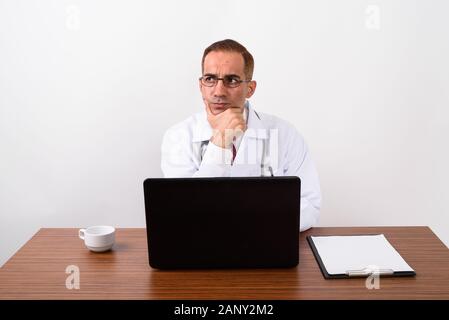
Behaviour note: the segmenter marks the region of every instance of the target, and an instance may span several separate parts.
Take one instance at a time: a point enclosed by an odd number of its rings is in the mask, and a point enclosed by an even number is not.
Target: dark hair
[[[236,41],[231,39],[226,39],[214,43],[205,49],[202,59],[202,72],[204,72],[204,62],[205,58],[210,52],[215,51],[235,52],[241,54],[244,60],[244,73],[248,80],[252,80],[253,73],[254,67],[254,60],[252,55],[248,51],[245,47]]]

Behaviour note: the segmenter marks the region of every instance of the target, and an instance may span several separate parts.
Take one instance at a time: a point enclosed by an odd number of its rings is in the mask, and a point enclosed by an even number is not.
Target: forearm
[[[320,214],[321,202],[321,191],[318,174],[314,164],[308,151],[308,148],[301,136],[295,134],[295,139],[291,140],[296,146],[296,148],[290,148],[296,150],[296,152],[290,153],[290,157],[287,162],[290,164],[285,173],[287,175],[291,175],[298,176],[301,180],[301,190],[300,231],[304,231],[316,225],[318,222]]]
[[[320,212],[319,208],[314,207],[309,201],[307,198],[305,198],[301,197],[300,221],[300,232],[305,231],[313,227],[318,223]]]
[[[190,148],[183,144],[175,144],[163,143],[162,148],[161,168],[165,178],[186,177],[230,177],[232,157],[232,150],[220,148],[209,141],[209,143],[202,157],[199,156],[201,149]]]
[[[205,152],[199,168],[193,175],[195,177],[226,177],[230,176],[232,159],[232,150],[222,148],[217,146],[210,141]]]

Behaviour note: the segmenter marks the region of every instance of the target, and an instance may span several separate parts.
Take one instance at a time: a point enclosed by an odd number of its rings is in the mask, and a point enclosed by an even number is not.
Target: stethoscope
[[[270,139],[269,138],[262,141],[263,145],[263,147],[261,161],[261,177],[266,176],[265,173],[265,168],[267,168],[269,172],[272,177],[274,176],[272,167],[266,164],[265,162],[267,158],[267,154],[268,150],[267,145]],[[209,140],[205,140],[207,141],[202,141],[200,147],[201,161],[202,161],[208,145],[209,144]],[[260,118],[256,111],[254,111],[254,112],[259,119],[260,121]],[[248,124],[249,114],[246,120],[246,124]]]

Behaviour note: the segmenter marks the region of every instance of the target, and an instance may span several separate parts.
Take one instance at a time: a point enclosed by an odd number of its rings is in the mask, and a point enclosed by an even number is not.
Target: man
[[[165,177],[221,177],[244,176],[298,176],[301,180],[301,231],[308,229],[318,222],[321,198],[318,176],[307,147],[303,138],[291,124],[274,116],[256,112],[249,103],[248,99],[255,93],[257,83],[252,79],[254,64],[253,56],[238,42],[229,39],[214,43],[205,49],[202,60],[202,76],[199,80],[199,86],[205,106],[204,111],[196,114],[169,129],[164,136],[162,144],[162,156],[161,167]],[[218,202],[223,199],[221,195],[217,195]]]

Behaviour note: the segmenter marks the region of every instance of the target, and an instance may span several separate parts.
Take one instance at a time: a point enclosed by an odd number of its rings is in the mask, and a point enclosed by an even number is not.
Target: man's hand
[[[206,108],[207,116],[208,121],[213,130],[213,135],[210,140],[214,144],[222,148],[231,148],[234,137],[237,137],[241,135],[247,130],[246,123],[243,116],[243,107],[232,106],[221,113],[216,115],[212,113],[209,103],[205,100],[204,100]]]

